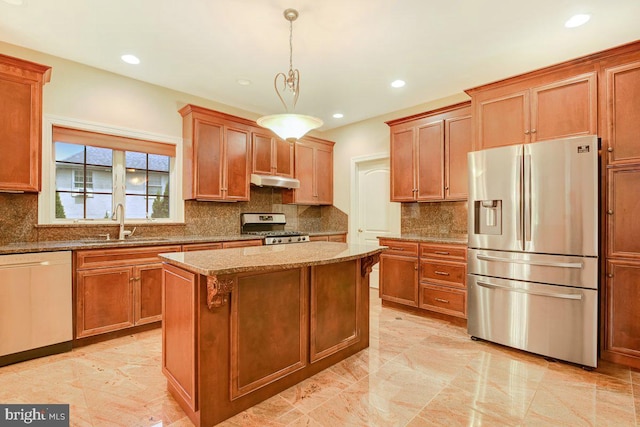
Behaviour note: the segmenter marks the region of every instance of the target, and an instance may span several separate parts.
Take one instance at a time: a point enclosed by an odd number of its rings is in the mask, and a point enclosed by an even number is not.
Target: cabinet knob
[[[609,146],[607,150],[609,151],[607,152],[612,152],[613,151],[613,147]]]
[[[610,272],[607,276],[610,278],[613,278],[613,274],[611,273]]]
[[[532,133],[536,133],[536,129],[532,129],[531,132]]]
[[[613,215],[613,210],[608,210],[607,213],[609,215]]]
[[[445,190],[449,190],[449,187],[447,186],[445,186]]]
[[[528,130],[527,130],[523,133],[526,135],[527,135],[531,132]]]

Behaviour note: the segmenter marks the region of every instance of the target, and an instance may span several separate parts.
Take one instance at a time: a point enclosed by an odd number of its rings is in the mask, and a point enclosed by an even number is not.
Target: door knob
[[[363,231],[360,227],[358,230],[359,233],[363,232]]]

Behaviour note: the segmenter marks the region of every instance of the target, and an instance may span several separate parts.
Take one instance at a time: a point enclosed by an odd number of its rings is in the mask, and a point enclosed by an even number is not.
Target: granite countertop
[[[397,240],[409,241],[421,243],[432,243],[455,244],[467,245],[468,241],[467,235],[430,235],[408,234],[403,234],[390,235],[382,236],[377,237],[386,239]]]
[[[117,248],[149,246],[177,245],[195,243],[212,243],[230,241],[252,240],[261,239],[259,236],[246,234],[236,234],[238,235],[210,236],[190,236],[156,237],[135,236],[122,240],[112,239],[108,241],[104,238],[81,238],[76,240],[60,241],[22,242],[18,242],[5,245],[0,245],[0,254],[12,254],[75,250]],[[346,233],[346,231],[333,231],[327,232],[324,231],[320,232],[309,232],[308,234],[312,236],[317,235],[329,235]]]
[[[380,253],[385,248],[375,245],[360,245],[332,242],[311,242],[307,243],[283,245],[260,246],[188,252],[183,252],[160,254],[159,257],[165,262],[195,273],[209,276],[238,273],[258,270],[263,271],[289,269],[348,261]]]
[[[104,238],[98,239],[82,239],[66,241],[21,242],[0,246],[0,254],[9,254],[72,250],[95,249],[120,248],[127,247],[152,246],[179,245],[193,243],[211,243],[228,241],[249,240],[259,239],[259,236],[243,234],[227,236],[187,236],[165,237],[131,237],[124,240],[113,239],[108,241]]]

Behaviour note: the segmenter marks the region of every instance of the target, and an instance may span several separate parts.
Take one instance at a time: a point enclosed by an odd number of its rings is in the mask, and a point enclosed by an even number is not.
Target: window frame
[[[53,127],[56,126],[109,135],[119,137],[130,138],[175,145],[175,157],[171,158],[169,167],[170,209],[170,218],[124,219],[129,224],[169,224],[184,223],[184,203],[182,199],[182,190],[181,169],[182,161],[181,138],[174,137],[142,131],[51,115],[43,115],[42,162],[42,188],[38,196],[38,224],[45,225],[78,224],[113,224],[114,220],[106,219],[55,219],[56,165],[53,147]],[[124,165],[113,166],[114,181],[113,186],[114,201],[117,193],[124,193],[124,182],[119,179],[120,175],[124,181],[124,170],[116,170],[116,167],[124,169]]]

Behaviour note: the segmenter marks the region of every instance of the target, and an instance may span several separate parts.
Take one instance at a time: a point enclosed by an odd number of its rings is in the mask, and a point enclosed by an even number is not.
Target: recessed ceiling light
[[[122,55],[121,58],[125,63],[136,65],[140,63],[140,59],[134,55],[130,54],[124,54],[126,55]]]
[[[25,4],[25,0],[2,0],[6,3],[10,5],[19,6],[21,6]]]
[[[573,16],[569,19],[564,24],[566,28],[574,28],[580,26],[584,24],[590,20],[590,15],[586,14],[578,14]]]
[[[405,86],[406,82],[402,80],[396,80],[391,83],[392,88],[393,87],[396,88],[400,88]]]
[[[247,86],[251,85],[252,82],[251,81],[247,79],[243,79],[241,78],[236,80],[239,85],[243,86]]]
[[[334,115],[333,113],[333,118],[339,119],[344,117],[345,116],[341,113],[335,113]]]

